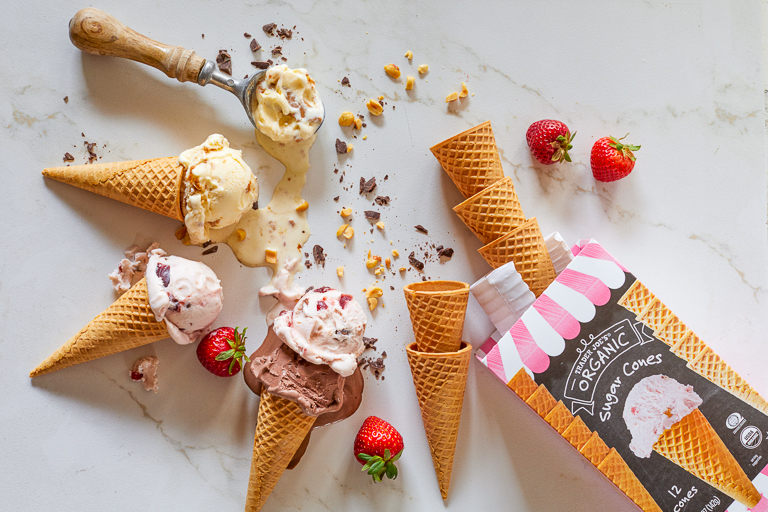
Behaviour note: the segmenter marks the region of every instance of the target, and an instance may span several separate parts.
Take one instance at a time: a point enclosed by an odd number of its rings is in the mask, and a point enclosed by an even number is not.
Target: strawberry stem
[[[398,471],[394,463],[401,457],[403,450],[391,458],[391,452],[385,448],[384,457],[377,455],[373,456],[365,453],[360,453],[356,456],[366,463],[361,470],[372,476],[374,482],[382,482],[382,474],[391,479],[397,479]]]

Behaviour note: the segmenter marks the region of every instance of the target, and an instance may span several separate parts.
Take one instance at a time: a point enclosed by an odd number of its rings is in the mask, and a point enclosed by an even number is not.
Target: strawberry
[[[572,149],[571,141],[575,138],[576,132],[571,133],[566,125],[560,121],[552,120],[540,120],[532,124],[528,129],[526,135],[526,139],[529,147],[534,157],[542,164],[548,165],[565,161],[571,162],[571,158],[568,154],[568,150]]]
[[[596,141],[591,150],[591,165],[594,178],[602,182],[612,182],[623,178],[630,174],[634,167],[636,159],[632,151],[638,151],[641,147],[620,143],[626,136],[618,140],[613,137],[604,137]]]
[[[207,334],[199,343],[196,351],[199,360],[206,369],[215,375],[222,377],[230,377],[240,372],[243,358],[249,362],[249,357],[245,353],[245,333],[247,328],[243,329],[242,333],[238,333],[238,328],[222,327]]]
[[[391,424],[375,416],[369,416],[363,423],[354,441],[354,456],[363,466],[362,470],[372,476],[374,482],[381,482],[383,473],[391,479],[397,478],[398,471],[394,463],[401,457],[404,446],[402,436]]]

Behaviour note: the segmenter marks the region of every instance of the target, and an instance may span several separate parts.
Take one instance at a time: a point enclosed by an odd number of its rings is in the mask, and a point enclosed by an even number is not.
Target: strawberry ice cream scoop
[[[703,401],[690,385],[684,385],[672,378],[662,375],[654,375],[643,379],[636,384],[628,394],[623,413],[624,420],[633,438],[629,446],[633,453],[640,458],[648,458],[653,450],[653,446],[664,432],[700,406]]]
[[[215,273],[205,264],[174,256],[161,256],[153,253],[147,264],[146,277],[150,305],[158,321],[164,321],[172,339],[181,345],[196,342],[208,332],[222,309],[223,294],[220,282]]]
[[[323,287],[308,292],[301,298],[292,311],[285,311],[274,320],[274,331],[282,341],[306,360],[315,364],[327,364],[337,373],[345,377],[352,375],[357,367],[357,359],[364,351],[363,336],[366,325],[366,316],[360,304],[354,300],[352,296],[327,287]]]

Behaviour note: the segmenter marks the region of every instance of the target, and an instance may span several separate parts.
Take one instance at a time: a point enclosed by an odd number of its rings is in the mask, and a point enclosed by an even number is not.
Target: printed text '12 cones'
[[[155,159],[93,164],[48,168],[43,171],[43,176],[135,206],[179,220],[183,220],[181,187],[184,170],[178,161],[178,157],[168,157]]]
[[[30,373],[30,378],[57,370],[154,342],[169,337],[165,324],[157,321],[149,303],[146,282],[144,277],[111,305]]]
[[[424,281],[409,284],[404,287],[404,291],[418,350],[424,352],[456,352],[460,346],[466,311],[470,289],[467,283],[456,281]]]

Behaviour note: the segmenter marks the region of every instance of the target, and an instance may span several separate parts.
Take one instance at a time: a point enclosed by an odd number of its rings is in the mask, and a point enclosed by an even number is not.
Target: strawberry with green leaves
[[[565,161],[572,162],[568,152],[573,147],[571,143],[575,137],[576,132],[571,133],[566,125],[560,121],[547,119],[534,122],[528,129],[526,133],[526,140],[530,150],[534,157],[542,164],[548,165]]]
[[[221,327],[209,333],[199,342],[197,349],[197,356],[203,367],[215,375],[222,377],[230,377],[240,372],[242,365],[242,359],[249,361],[248,357],[245,353],[245,333],[247,328],[243,329],[242,333],[238,333],[238,328]]]
[[[401,457],[404,446],[402,437],[398,431],[387,422],[375,416],[370,416],[364,422],[356,436],[354,443],[354,456],[363,466],[362,470],[372,476],[374,482],[380,482],[384,474],[390,479],[397,479],[398,471],[394,463]]]
[[[591,153],[591,166],[594,178],[602,182],[612,182],[623,178],[630,174],[634,167],[636,159],[633,152],[639,150],[641,146],[625,144],[621,142],[626,136],[616,140],[614,137],[603,137],[594,143]]]

